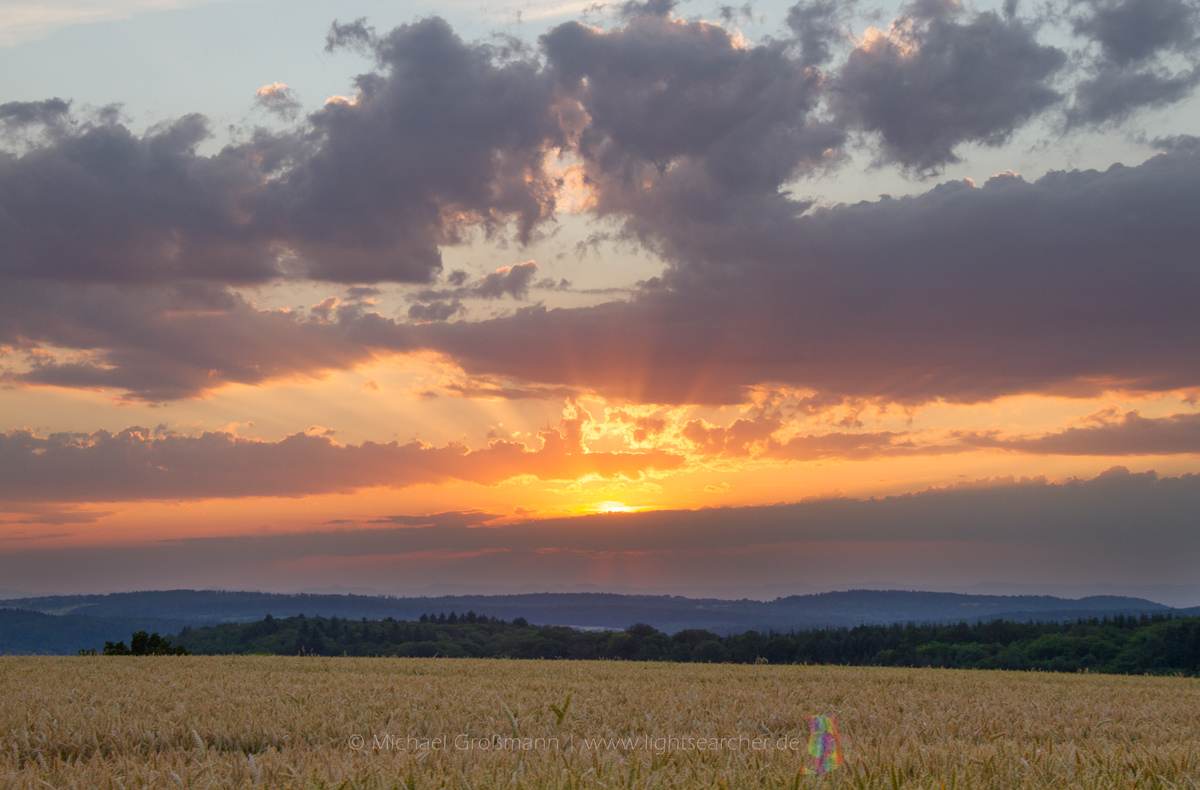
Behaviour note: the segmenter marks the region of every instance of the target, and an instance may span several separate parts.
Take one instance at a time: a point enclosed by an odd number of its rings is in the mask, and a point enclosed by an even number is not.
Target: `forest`
[[[1168,614],[1081,619],[1067,623],[993,621],[972,623],[867,625],[788,631],[748,632],[725,636],[701,629],[685,629],[670,635],[642,623],[617,632],[533,625],[522,618],[506,621],[473,613],[422,615],[418,621],[349,619],[298,616],[182,629],[175,641],[195,654],[246,654],[356,656],[471,657],[531,659],[595,659],[719,663],[824,664],[859,666],[929,667],[1119,673],[1200,675],[1200,617],[1179,617]]]

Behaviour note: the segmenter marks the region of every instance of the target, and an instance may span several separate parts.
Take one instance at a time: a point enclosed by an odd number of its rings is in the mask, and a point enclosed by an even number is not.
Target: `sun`
[[[611,500],[598,502],[584,508],[587,512],[600,513],[635,512],[641,508],[633,506],[629,506],[622,502]]]

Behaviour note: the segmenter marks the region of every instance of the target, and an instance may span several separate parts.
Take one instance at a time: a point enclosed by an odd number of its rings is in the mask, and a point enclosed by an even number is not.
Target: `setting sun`
[[[596,503],[584,509],[587,512],[605,513],[624,512],[635,512],[641,508],[628,506],[621,502],[610,500]]]

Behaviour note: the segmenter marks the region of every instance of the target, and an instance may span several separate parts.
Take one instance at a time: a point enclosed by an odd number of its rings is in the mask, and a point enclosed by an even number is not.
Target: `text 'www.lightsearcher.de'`
[[[373,734],[369,737],[355,733],[346,740],[353,751],[400,751],[421,752],[444,751],[520,751],[527,752],[581,748],[588,751],[617,751],[628,752],[645,751],[659,753],[679,751],[713,752],[724,751],[806,751],[809,737],[798,734],[787,736],[756,736],[742,735],[701,737],[697,736],[645,735],[614,737],[577,737],[573,734],[546,737],[488,736],[464,734],[423,737],[415,736],[398,736],[388,733]]]

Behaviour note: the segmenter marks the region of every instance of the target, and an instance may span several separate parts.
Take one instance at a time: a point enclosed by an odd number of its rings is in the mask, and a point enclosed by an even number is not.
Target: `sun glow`
[[[629,506],[622,502],[611,500],[598,502],[584,508],[584,512],[601,513],[636,512],[644,508]]]

